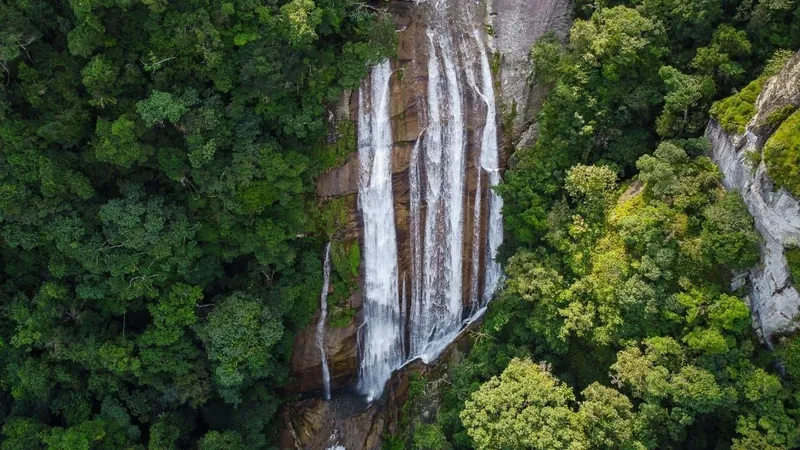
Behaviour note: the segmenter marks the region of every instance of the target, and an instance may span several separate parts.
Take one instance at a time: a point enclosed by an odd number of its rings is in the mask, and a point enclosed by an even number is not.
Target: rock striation
[[[800,51],[785,66],[779,74],[766,81],[756,103],[757,112],[742,135],[730,135],[713,119],[706,131],[706,136],[711,142],[711,157],[723,173],[725,187],[740,193],[755,221],[756,228],[762,237],[760,265],[749,271],[750,288],[749,300],[756,330],[769,344],[776,335],[793,332],[800,328],[800,295],[792,282],[785,254],[786,249],[800,246],[800,202],[783,188],[776,189],[768,174],[764,161],[754,168],[746,156],[751,152],[763,152],[763,147],[778,125],[766,120],[772,113],[789,105],[800,106]]]
[[[533,44],[543,35],[551,32],[562,39],[566,38],[572,23],[572,0],[491,0],[489,17],[493,38],[492,43],[500,59],[500,70],[498,75],[502,102],[506,114],[515,113],[513,117],[513,130],[514,144],[526,145],[531,143],[530,138],[534,133],[533,126],[547,88],[533,82],[532,78],[534,67],[530,62],[529,55]]]

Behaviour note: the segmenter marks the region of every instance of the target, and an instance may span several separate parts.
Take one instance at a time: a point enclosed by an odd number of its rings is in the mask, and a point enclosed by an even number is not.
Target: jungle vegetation
[[[338,99],[343,90],[357,87],[371,64],[393,53],[394,27],[359,0],[0,0],[0,416],[2,449],[158,449],[193,448],[226,450],[268,448],[273,442],[280,387],[286,383],[292,338],[317,309],[326,221],[313,196],[313,178],[341,158],[341,150],[324,144],[328,129],[326,106]]]

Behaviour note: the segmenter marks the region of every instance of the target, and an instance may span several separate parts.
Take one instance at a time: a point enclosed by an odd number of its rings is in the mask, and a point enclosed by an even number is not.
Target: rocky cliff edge
[[[760,264],[748,272],[750,291],[748,295],[756,331],[770,345],[776,336],[797,331],[800,327],[800,295],[796,287],[792,284],[791,273],[786,257],[786,249],[800,247],[800,203],[785,188],[777,188],[769,176],[765,163],[757,156],[763,153],[764,145],[780,125],[769,119],[776,111],[784,110],[788,107],[800,107],[800,52],[797,52],[777,75],[766,81],[756,102],[756,113],[742,134],[729,133],[713,119],[705,132],[712,145],[711,156],[723,172],[725,188],[739,191],[755,221],[755,225],[762,238]]]

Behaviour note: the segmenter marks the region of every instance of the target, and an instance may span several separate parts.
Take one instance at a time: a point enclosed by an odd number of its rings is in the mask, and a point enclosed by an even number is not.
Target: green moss
[[[788,118],[798,109],[797,106],[791,105],[786,105],[769,114],[764,123],[771,126],[778,125],[785,121]]]
[[[501,64],[501,55],[499,52],[495,52],[492,56],[491,66],[491,70],[494,75],[497,75],[499,72]]]
[[[354,278],[358,277],[361,259],[360,247],[356,241],[351,246],[350,251],[348,254],[348,266],[350,273]]]
[[[355,194],[347,196],[338,197],[325,202],[321,209],[320,218],[320,225],[330,240],[335,240],[335,235],[348,225],[350,217],[350,211],[355,199]]]
[[[334,273],[334,280],[332,284],[333,288],[328,297],[328,321],[329,325],[335,328],[343,328],[348,326],[352,323],[357,311],[349,305],[348,301],[353,291],[350,284],[342,280]]]
[[[333,267],[341,279],[349,283],[354,283],[359,274],[361,258],[360,247],[356,241],[350,241],[346,242],[333,242],[331,253]]]
[[[335,328],[342,328],[350,325],[357,311],[348,305],[348,300],[353,292],[357,289],[357,281],[361,259],[360,247],[356,241],[339,241],[333,240],[331,250],[333,289],[332,293],[328,296],[329,324]]]
[[[764,148],[764,159],[770,176],[778,186],[784,187],[796,197],[800,197],[800,111],[797,111],[784,121],[778,129],[767,142]]]
[[[713,105],[710,111],[711,116],[729,133],[740,134],[744,133],[747,123],[756,115],[756,100],[762,89],[767,77],[762,76],[752,82],[739,92],[727,98],[717,102]]]
[[[357,150],[356,132],[354,122],[350,120],[342,120],[337,123],[334,142],[323,143],[318,153],[317,159],[320,162],[322,173],[332,168],[341,166],[345,163],[347,155]]]
[[[503,114],[502,131],[504,135],[508,142],[512,142],[513,139],[514,123],[518,115],[517,102],[513,100],[512,101],[510,109]]]
[[[335,307],[329,317],[329,325],[334,328],[345,328],[351,324],[356,313],[355,309],[348,307]]]
[[[800,248],[792,248],[794,249],[789,249],[785,252],[785,256],[788,264],[793,284],[796,285],[800,285]],[[800,371],[798,371],[798,375],[800,375]]]

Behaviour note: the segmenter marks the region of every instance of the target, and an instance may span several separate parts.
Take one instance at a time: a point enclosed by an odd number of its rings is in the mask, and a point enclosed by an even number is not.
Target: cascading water
[[[487,254],[484,272],[484,289],[480,306],[484,307],[490,300],[497,288],[502,276],[502,268],[496,260],[497,252],[503,241],[503,220],[502,216],[503,200],[492,188],[500,184],[499,148],[497,135],[496,108],[495,95],[490,64],[483,41],[478,30],[474,30],[474,35],[480,56],[482,91],[478,93],[484,101],[487,109],[485,124],[482,135],[479,174],[483,171],[487,172],[489,185],[487,247]]]
[[[426,176],[424,186],[426,211],[425,218],[421,296],[415,303],[410,322],[410,354],[427,362],[433,360],[459,330],[462,320],[462,254],[463,250],[465,157],[466,147],[462,91],[454,59],[456,52],[449,35],[429,29],[430,50],[428,64],[428,121],[423,147],[423,162]]]
[[[389,85],[391,70],[389,60],[374,67],[369,81],[359,92],[358,149],[360,162],[359,205],[364,225],[363,263],[365,268],[364,291],[364,335],[361,341],[361,361],[359,371],[359,390],[371,399],[380,395],[392,372],[403,363],[400,304],[398,296],[398,258],[393,204],[391,159],[392,139],[389,112],[390,97]]]
[[[503,238],[501,198],[481,184],[496,186],[500,180],[495,94],[487,50],[480,32],[465,33],[452,15],[467,16],[468,30],[475,24],[473,11],[447,0],[438,0],[419,6],[430,8],[433,18],[427,30],[427,90],[421,98],[420,119],[425,125],[410,153],[408,176],[409,198],[408,235],[410,282],[407,286],[405,274],[399,278],[399,258],[392,186],[392,139],[390,103],[390,66],[387,61],[375,67],[359,94],[358,146],[360,162],[359,202],[364,226],[364,313],[363,334],[359,339],[361,359],[359,390],[371,399],[379,397],[392,372],[409,360],[419,358],[428,363],[436,359],[468,323],[483,313],[501,279],[501,267],[494,259]],[[468,180],[477,179],[472,210],[468,212]],[[472,229],[466,230],[466,220],[471,220]]]
[[[319,348],[321,356],[322,378],[323,382],[325,399],[330,400],[331,396],[331,377],[325,349],[325,328],[327,316],[327,302],[330,285],[331,257],[331,243],[328,243],[326,247],[323,274],[323,285],[320,297],[320,303],[321,313],[319,321],[317,325],[317,344]]]

